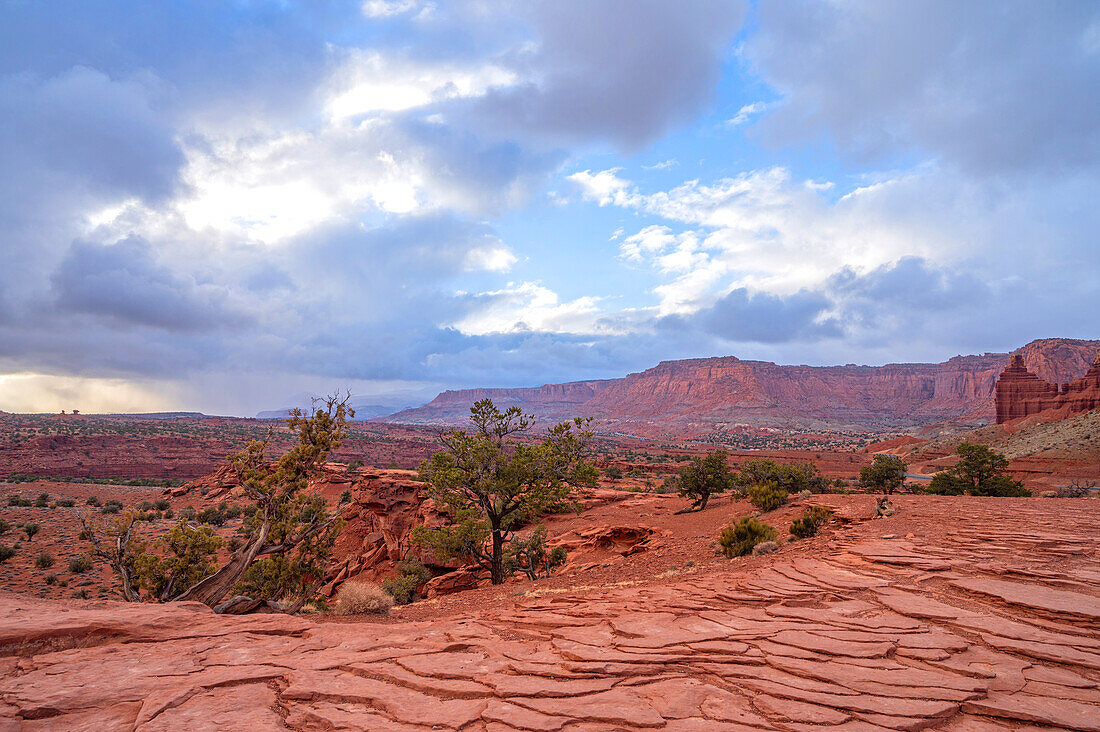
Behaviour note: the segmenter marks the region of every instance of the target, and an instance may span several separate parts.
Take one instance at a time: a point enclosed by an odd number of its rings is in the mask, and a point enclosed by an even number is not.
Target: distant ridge
[[[530,388],[472,389],[443,392],[425,406],[399,412],[378,421],[417,424],[461,424],[474,400],[489,397],[500,406],[515,405],[546,420],[588,415],[603,421],[603,429],[619,429],[637,434],[700,434],[742,425],[834,429],[883,429],[906,428],[948,421],[978,426],[994,421],[994,383],[1011,358],[1009,353],[987,353],[980,355],[957,356],[940,363],[889,364],[882,366],[797,366],[745,360],[729,356],[661,362],[652,368],[617,379],[550,384]],[[1079,378],[1090,366],[1100,341],[1042,338],[1017,349],[1027,367],[1046,381],[1061,383]]]

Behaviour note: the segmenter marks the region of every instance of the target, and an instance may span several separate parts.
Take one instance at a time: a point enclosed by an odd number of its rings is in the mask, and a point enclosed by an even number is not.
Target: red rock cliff
[[[996,384],[996,422],[1002,423],[1050,410],[1061,410],[1066,417],[1100,408],[1100,352],[1097,352],[1092,364],[1083,378],[1058,385],[1042,379],[1027,368],[1023,354],[1014,354],[1009,364],[1002,373]]]
[[[548,420],[580,415],[597,417],[608,427],[618,421],[620,429],[655,428],[681,434],[704,433],[729,424],[826,426],[913,426],[951,420],[981,424],[994,420],[994,385],[1010,354],[990,353],[981,355],[958,356],[936,364],[890,364],[882,366],[789,366],[760,361],[745,361],[732,356],[662,362],[650,369],[615,380],[551,385],[530,389],[483,389],[445,392],[426,406],[396,414],[385,421],[419,423],[458,423],[465,419],[474,400],[488,396],[500,406],[515,405]],[[1065,382],[1078,377],[1089,367],[1100,341],[1045,339],[1027,344],[1019,351],[1027,368],[1042,378]]]

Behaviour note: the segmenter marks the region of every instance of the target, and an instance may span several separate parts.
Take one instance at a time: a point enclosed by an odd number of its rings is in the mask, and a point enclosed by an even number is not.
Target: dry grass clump
[[[334,613],[340,615],[367,614],[388,615],[394,603],[393,597],[376,584],[353,581],[347,581],[338,590],[333,608]]]

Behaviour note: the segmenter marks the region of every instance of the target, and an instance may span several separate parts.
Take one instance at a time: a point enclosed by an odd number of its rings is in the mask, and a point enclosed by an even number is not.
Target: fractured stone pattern
[[[899,497],[903,516],[926,520],[920,537],[881,536],[883,521],[852,524],[822,538],[823,552],[724,562],[657,584],[610,588],[595,595],[549,594],[503,610],[427,623],[323,623],[283,616],[220,617],[192,604],[133,606],[111,603],[60,612],[58,605],[8,594],[0,596],[0,643],[10,655],[0,658],[0,730],[338,729],[343,730],[735,730],[852,731],[943,729],[951,732],[1048,728],[1100,731],[1100,565],[1095,537],[1100,535],[1100,501],[1016,501],[959,499],[949,524],[921,507],[946,505]]]

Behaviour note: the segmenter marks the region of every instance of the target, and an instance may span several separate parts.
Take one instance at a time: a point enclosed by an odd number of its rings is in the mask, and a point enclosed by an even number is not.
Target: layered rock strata
[[[1000,376],[995,386],[996,420],[998,424],[1052,410],[1059,410],[1063,418],[1100,408],[1100,351],[1096,356],[1090,368],[1083,378],[1059,385],[1050,383],[1029,371],[1021,354],[1015,354]]]
[[[889,364],[882,366],[797,366],[739,359],[733,356],[663,362],[644,371],[608,381],[550,385],[526,389],[484,389],[444,392],[426,406],[394,414],[385,421],[415,424],[461,423],[469,417],[469,407],[476,399],[489,397],[501,405],[516,405],[549,421],[581,415],[602,419],[604,430],[621,430],[636,434],[696,434],[746,425],[864,427],[906,427],[952,420],[984,425],[994,418],[994,385],[1009,353],[989,353],[981,355],[957,356],[939,364]],[[1019,349],[1026,366],[1041,378],[1063,382],[1077,377],[1087,369],[1100,341],[1041,339]]]

